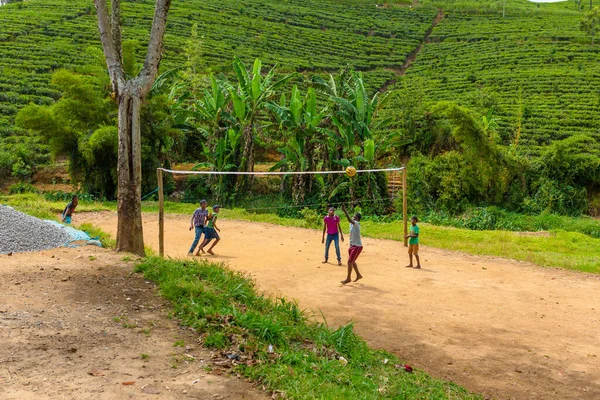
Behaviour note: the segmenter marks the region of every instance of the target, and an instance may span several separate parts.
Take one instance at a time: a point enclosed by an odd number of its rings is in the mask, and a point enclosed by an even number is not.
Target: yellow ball
[[[349,177],[353,177],[355,176],[357,172],[355,167],[351,166],[348,166],[345,171],[346,173]]]

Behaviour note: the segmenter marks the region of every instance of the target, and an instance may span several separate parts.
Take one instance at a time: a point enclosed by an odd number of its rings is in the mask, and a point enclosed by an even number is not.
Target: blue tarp
[[[87,244],[94,245],[102,247],[101,243],[97,240],[90,237],[86,232],[76,229],[72,227],[63,225],[55,221],[51,220],[44,220],[44,222],[48,223],[60,229],[65,230],[67,234],[72,238],[65,246],[72,246],[71,242],[83,241]]]

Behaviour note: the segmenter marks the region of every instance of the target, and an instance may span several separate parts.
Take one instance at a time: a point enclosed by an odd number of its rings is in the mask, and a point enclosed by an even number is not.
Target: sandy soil
[[[218,255],[206,258],[226,262],[235,269],[251,274],[264,291],[297,299],[302,306],[315,311],[317,318],[322,312],[333,327],[354,320],[357,332],[373,346],[386,349],[436,376],[451,380],[487,397],[507,399],[600,399],[600,277],[592,275],[536,266],[525,263],[496,258],[472,256],[421,246],[423,270],[406,269],[406,250],[397,242],[364,238],[365,249],[358,261],[364,280],[343,287],[339,282],[345,277],[345,267],[322,263],[321,233],[317,231],[222,219],[220,223],[222,241],[215,249]],[[168,215],[166,222],[166,254],[175,257],[185,257],[194,235],[188,231],[189,217]],[[114,234],[116,225],[114,213],[78,215]],[[157,215],[144,215],[144,226],[147,245],[157,248]],[[421,242],[427,244],[427,232],[423,230]],[[345,260],[348,243],[342,245]]]
[[[229,376],[224,368],[217,366],[222,356],[203,349],[192,332],[180,329],[176,321],[167,317],[171,307],[158,296],[154,285],[132,272],[132,262],[122,261],[124,255],[90,246],[82,249],[59,249],[42,252],[0,256],[0,399],[34,399],[169,399],[264,399],[268,397],[248,382]],[[207,365],[213,368],[210,374],[206,370]],[[173,346],[179,340],[183,347]]]

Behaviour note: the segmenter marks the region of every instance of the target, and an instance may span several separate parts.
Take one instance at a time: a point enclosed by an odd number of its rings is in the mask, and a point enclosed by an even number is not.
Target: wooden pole
[[[402,171],[402,181],[403,203],[403,212],[404,234],[404,246],[407,247],[408,245],[408,240],[405,235],[408,235],[408,226],[407,203],[407,169],[405,164]]]
[[[159,256],[164,257],[164,204],[163,181],[163,170],[160,168],[157,169],[158,186],[159,206]]]

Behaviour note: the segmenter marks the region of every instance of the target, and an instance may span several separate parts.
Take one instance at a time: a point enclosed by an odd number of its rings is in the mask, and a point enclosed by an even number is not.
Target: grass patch
[[[496,256],[529,262],[542,266],[557,267],[594,273],[600,273],[600,239],[596,239],[581,233],[558,230],[550,231],[548,235],[526,235],[517,232],[503,231],[477,231],[419,223],[421,230],[420,244],[433,247],[464,252],[471,254]],[[362,225],[364,235],[369,237],[402,241],[403,228],[401,223],[382,223],[366,221]]]
[[[402,363],[398,358],[387,352],[372,350],[354,333],[352,323],[333,330],[324,324],[311,322],[296,303],[282,298],[269,298],[260,294],[251,280],[220,265],[203,261],[183,261],[151,257],[144,260],[136,267],[136,271],[144,273],[145,278],[157,282],[163,296],[173,303],[176,314],[186,326],[192,327],[200,335],[205,346],[221,349],[223,358],[231,361],[234,371],[259,381],[272,391],[283,392],[288,398],[323,398],[369,399],[384,398],[437,399],[481,399],[455,384],[431,377],[420,371],[410,374],[394,366]],[[346,366],[340,356],[348,361]]]
[[[69,201],[59,201],[47,200],[44,196],[33,193],[22,193],[24,194],[4,195],[0,195],[0,204],[8,205],[19,211],[35,217],[43,219],[58,220],[61,214]],[[116,209],[116,204],[100,202],[80,200],[75,213],[82,212],[106,211]]]
[[[99,228],[90,223],[84,223],[77,226],[76,228],[85,232],[92,238],[97,238],[102,244],[106,248],[112,249],[116,246],[116,242],[111,236],[111,235],[105,232]],[[129,261],[124,259],[129,257],[124,257],[123,261]]]

